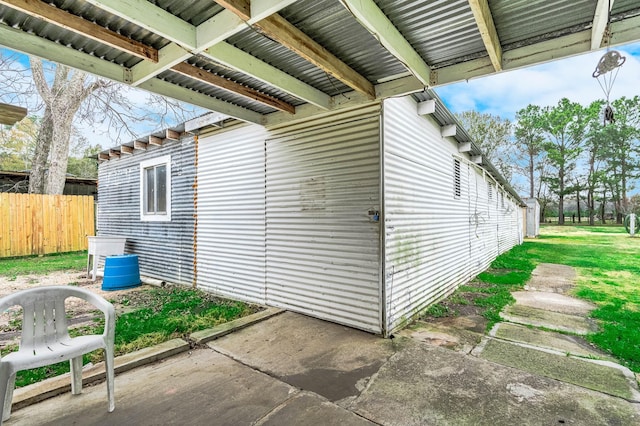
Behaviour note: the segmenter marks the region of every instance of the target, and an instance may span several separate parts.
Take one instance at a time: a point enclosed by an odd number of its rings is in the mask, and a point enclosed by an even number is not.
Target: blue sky
[[[523,69],[510,71],[437,88],[435,90],[450,110],[455,113],[471,110],[488,113],[513,120],[516,112],[530,104],[545,106],[555,105],[561,98],[566,97],[573,101],[586,105],[595,100],[605,98],[604,94],[599,84],[592,76],[597,63],[606,51],[602,50]],[[640,95],[640,42],[613,48],[626,57],[626,61],[620,69],[610,95],[611,99]]]

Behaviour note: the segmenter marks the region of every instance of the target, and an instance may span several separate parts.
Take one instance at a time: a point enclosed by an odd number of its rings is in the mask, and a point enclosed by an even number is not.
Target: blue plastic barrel
[[[106,291],[127,289],[139,286],[141,283],[139,270],[138,255],[119,255],[115,256],[108,256],[105,258],[104,275],[102,285],[102,290]]]

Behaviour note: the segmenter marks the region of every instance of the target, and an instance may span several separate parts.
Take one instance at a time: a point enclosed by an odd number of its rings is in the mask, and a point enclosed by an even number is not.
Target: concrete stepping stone
[[[520,291],[511,293],[516,300],[516,305],[520,305],[540,309],[556,312],[575,315],[587,316],[589,312],[596,308],[596,306],[586,301],[582,300],[562,294],[553,292],[529,291]]]
[[[634,402],[640,402],[640,397],[634,375],[629,370],[616,364],[603,361],[591,361],[586,359],[551,353],[496,339],[489,339],[479,352],[480,358],[534,374],[554,379],[625,399]]]
[[[587,357],[611,361],[615,361],[615,359],[594,347],[584,339],[578,336],[562,334],[556,332],[537,329],[521,325],[510,323],[499,323],[495,325],[490,334],[492,336],[504,340],[523,343],[529,345],[573,355],[581,357]]]
[[[594,320],[581,316],[555,312],[545,310],[516,304],[507,306],[500,315],[504,320],[520,324],[529,325],[536,327],[543,327],[553,330],[567,332],[582,335],[597,332],[598,328]]]
[[[559,293],[565,293],[575,285],[576,273],[572,267],[564,265],[544,263],[540,263],[534,270],[531,278],[525,287],[526,290],[537,291],[543,291]]]

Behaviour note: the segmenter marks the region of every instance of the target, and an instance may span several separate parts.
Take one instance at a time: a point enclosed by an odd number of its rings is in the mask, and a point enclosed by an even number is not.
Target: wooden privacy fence
[[[95,234],[95,213],[94,200],[93,196],[25,194],[17,193],[0,193],[0,257],[7,257],[87,250],[87,237]]]

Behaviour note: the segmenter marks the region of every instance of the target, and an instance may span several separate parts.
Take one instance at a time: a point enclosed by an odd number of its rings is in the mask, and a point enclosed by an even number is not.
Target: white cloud
[[[439,95],[454,113],[472,109],[497,115],[511,119],[515,116],[515,112],[531,104],[542,106],[555,105],[563,97],[585,105],[597,99],[604,99],[605,95],[597,81],[591,76],[598,62],[606,51],[598,51],[519,70],[510,71],[490,76],[436,88]],[[629,97],[640,94],[640,87],[637,83],[638,75],[640,75],[639,44],[615,48],[627,57],[625,64],[621,67],[609,98],[614,99],[624,96]]]

